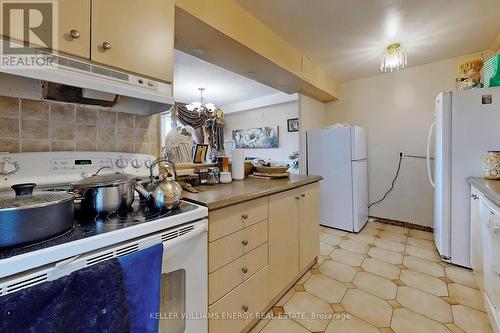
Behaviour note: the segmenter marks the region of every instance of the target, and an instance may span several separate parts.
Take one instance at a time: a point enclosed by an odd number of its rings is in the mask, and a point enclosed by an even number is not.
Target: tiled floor
[[[483,305],[482,297],[470,270],[442,263],[434,246],[432,233],[370,221],[358,235],[321,227],[321,255],[318,262],[272,309],[273,318],[260,321],[250,333],[302,333],[315,332],[338,333],[457,333],[461,332],[474,333],[492,332]]]

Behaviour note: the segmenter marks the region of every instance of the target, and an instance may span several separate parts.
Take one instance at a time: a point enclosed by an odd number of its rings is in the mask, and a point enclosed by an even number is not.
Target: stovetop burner
[[[16,255],[23,254],[42,249],[74,241],[125,228],[134,226],[172,216],[196,210],[198,206],[182,201],[177,208],[171,210],[154,207],[148,205],[142,201],[136,200],[128,211],[113,212],[105,215],[91,216],[76,212],[75,215],[75,223],[73,229],[59,236],[38,243],[11,249],[0,249],[0,259],[8,258]]]
[[[165,217],[171,215],[172,211],[167,209],[160,209],[157,207],[153,207],[143,202],[138,203],[134,203],[130,209],[125,211],[118,211],[112,212],[103,216],[97,216],[93,219],[96,223],[117,224],[133,224],[146,222],[157,219]]]

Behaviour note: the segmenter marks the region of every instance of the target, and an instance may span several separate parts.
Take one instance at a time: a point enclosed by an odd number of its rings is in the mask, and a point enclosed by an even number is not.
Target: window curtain
[[[224,123],[222,110],[218,109],[213,114],[208,112],[189,111],[185,104],[176,103],[173,109],[172,116],[176,120],[185,126],[190,125],[194,130],[193,139],[196,144],[203,144],[208,141],[211,149],[218,151],[224,151],[224,140],[223,127]]]
[[[205,124],[207,120],[207,115],[203,113],[199,113],[196,111],[190,111],[186,108],[185,104],[176,103],[173,109],[172,116],[174,118],[184,126],[189,126],[193,127],[194,131],[193,140],[198,144],[203,144],[205,136],[204,131]]]

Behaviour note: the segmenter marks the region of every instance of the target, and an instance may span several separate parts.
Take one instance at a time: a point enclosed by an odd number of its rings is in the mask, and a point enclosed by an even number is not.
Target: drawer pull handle
[[[244,220],[248,219],[248,214],[243,214],[242,217],[243,221]]]
[[[301,194],[301,197],[304,198],[306,197],[306,194],[302,193],[304,194]]]
[[[72,29],[74,30],[70,30],[70,35],[72,39],[76,39],[80,37],[80,32],[76,30]]]
[[[245,239],[246,240],[242,240],[241,244],[242,242],[242,245],[247,246],[248,245],[248,241]]]
[[[249,270],[245,267],[244,268],[243,266],[242,271],[245,275],[248,271]]]
[[[248,306],[247,305],[243,305],[242,308],[243,312],[247,312],[248,310]]]

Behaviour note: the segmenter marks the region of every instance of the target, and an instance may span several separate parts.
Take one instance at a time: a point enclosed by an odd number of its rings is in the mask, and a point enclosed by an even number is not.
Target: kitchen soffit
[[[174,57],[174,97],[177,102],[189,103],[200,99],[200,93],[198,88],[205,87],[206,89],[203,94],[206,102],[214,103],[219,106],[240,102],[281,92],[251,79],[230,71],[178,50],[175,50]]]

